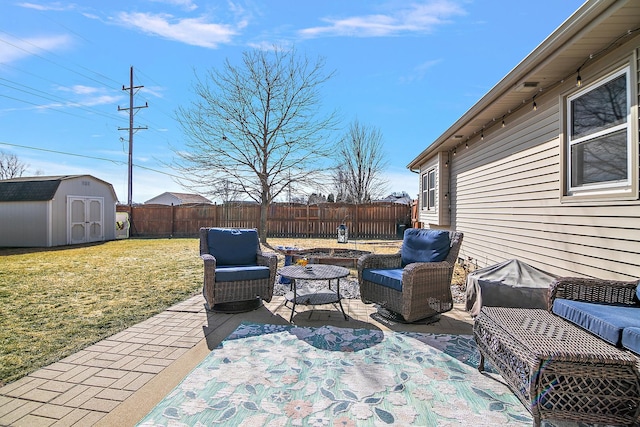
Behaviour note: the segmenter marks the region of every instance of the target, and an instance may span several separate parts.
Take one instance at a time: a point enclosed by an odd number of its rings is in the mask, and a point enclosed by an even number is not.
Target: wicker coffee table
[[[350,272],[347,268],[339,266],[320,264],[310,264],[305,267],[300,265],[293,265],[282,267],[277,272],[283,277],[291,279],[291,291],[285,295],[285,299],[293,304],[290,322],[292,322],[295,312],[295,308],[297,304],[308,305],[338,304],[346,321],[348,318],[341,303],[340,286],[340,279],[348,276]],[[328,287],[315,292],[302,294],[298,293],[297,280],[328,281]],[[336,281],[336,287],[332,290],[331,283],[332,279]]]
[[[534,425],[539,426],[542,419],[572,420],[586,422],[637,425],[640,407],[640,384],[638,359],[630,353],[619,349],[545,310],[495,307],[483,307],[474,324],[474,337],[481,354],[480,371],[484,371],[484,359],[488,360],[531,413],[534,419]]]

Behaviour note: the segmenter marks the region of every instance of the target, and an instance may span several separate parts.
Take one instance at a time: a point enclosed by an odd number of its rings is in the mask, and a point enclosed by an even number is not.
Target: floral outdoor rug
[[[326,326],[318,328],[244,323],[215,349],[162,401],[140,422],[139,426],[210,426],[214,425],[247,426],[377,426],[385,425],[418,426],[530,426],[533,420],[527,410],[496,374],[484,375],[477,371],[478,353],[472,337],[437,334],[404,333],[362,329],[349,329]]]

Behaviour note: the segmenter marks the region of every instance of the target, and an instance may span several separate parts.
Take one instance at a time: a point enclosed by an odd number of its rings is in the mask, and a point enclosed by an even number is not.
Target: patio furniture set
[[[349,269],[340,266],[321,264],[285,266],[277,269],[277,254],[262,252],[256,229],[200,228],[200,254],[204,263],[204,280],[203,293],[208,309],[219,312],[232,313],[252,310],[258,308],[263,300],[268,302],[272,299],[276,273],[290,280],[291,290],[285,299],[292,304],[291,322],[297,305],[337,304],[343,315],[347,318],[341,303],[340,279],[349,275]],[[359,258],[357,267],[361,296],[366,303],[375,303],[397,313],[409,322],[446,312],[453,308],[453,300],[450,287],[454,266],[462,240],[462,233],[441,230],[407,229],[404,234],[402,249],[395,255],[367,254]],[[319,292],[300,294],[296,284],[299,280],[326,281],[329,287]]]
[[[558,278],[550,284],[548,309],[483,306],[475,318],[473,332],[481,356],[479,370],[483,371],[487,359],[533,416],[535,426],[539,426],[544,418],[584,422],[640,425],[640,287],[637,283],[575,278]],[[253,310],[272,298],[276,274],[291,280],[291,292],[285,297],[292,305],[291,322],[299,304],[335,304],[348,319],[341,304],[340,279],[350,274],[347,268],[329,265],[290,265],[277,269],[277,255],[262,252],[256,230],[201,228],[200,233],[200,251],[204,264],[204,295],[207,308],[213,311],[234,312]],[[463,237],[462,233],[440,230],[406,229],[400,252],[392,255],[368,254],[358,258],[357,272],[362,300],[366,303],[375,303],[408,323],[438,315],[452,309],[451,280]],[[317,293],[300,293],[295,283],[299,280],[327,281],[329,287]]]

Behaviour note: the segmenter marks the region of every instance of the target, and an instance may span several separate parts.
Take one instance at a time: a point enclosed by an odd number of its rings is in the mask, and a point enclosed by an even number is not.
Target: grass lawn
[[[202,262],[199,257],[199,241],[192,239],[133,239],[112,241],[99,244],[42,249],[0,249],[0,385],[14,381],[43,366],[48,365],[154,315],[174,304],[200,292],[202,285]],[[274,239],[268,239],[271,246],[294,246],[303,248],[334,247],[365,250],[378,253],[394,253],[399,249],[400,241],[369,241],[338,244],[335,239]]]
[[[198,241],[194,239],[168,239],[148,240],[132,239],[106,242],[101,244],[43,249],[0,249],[0,383],[10,382],[139,322],[200,291],[202,284],[202,262],[198,256]]]

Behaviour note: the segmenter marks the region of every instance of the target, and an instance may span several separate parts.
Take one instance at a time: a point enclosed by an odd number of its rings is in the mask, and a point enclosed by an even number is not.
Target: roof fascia
[[[527,76],[540,66],[544,65],[550,57],[554,56],[565,44],[576,36],[606,10],[616,3],[616,0],[590,0],[585,3],[565,21],[527,56],[449,128],[406,166],[410,171],[417,171],[426,158],[432,157],[444,144],[453,138],[463,126],[472,121],[476,116],[526,79]],[[619,2],[619,7],[626,2]]]

